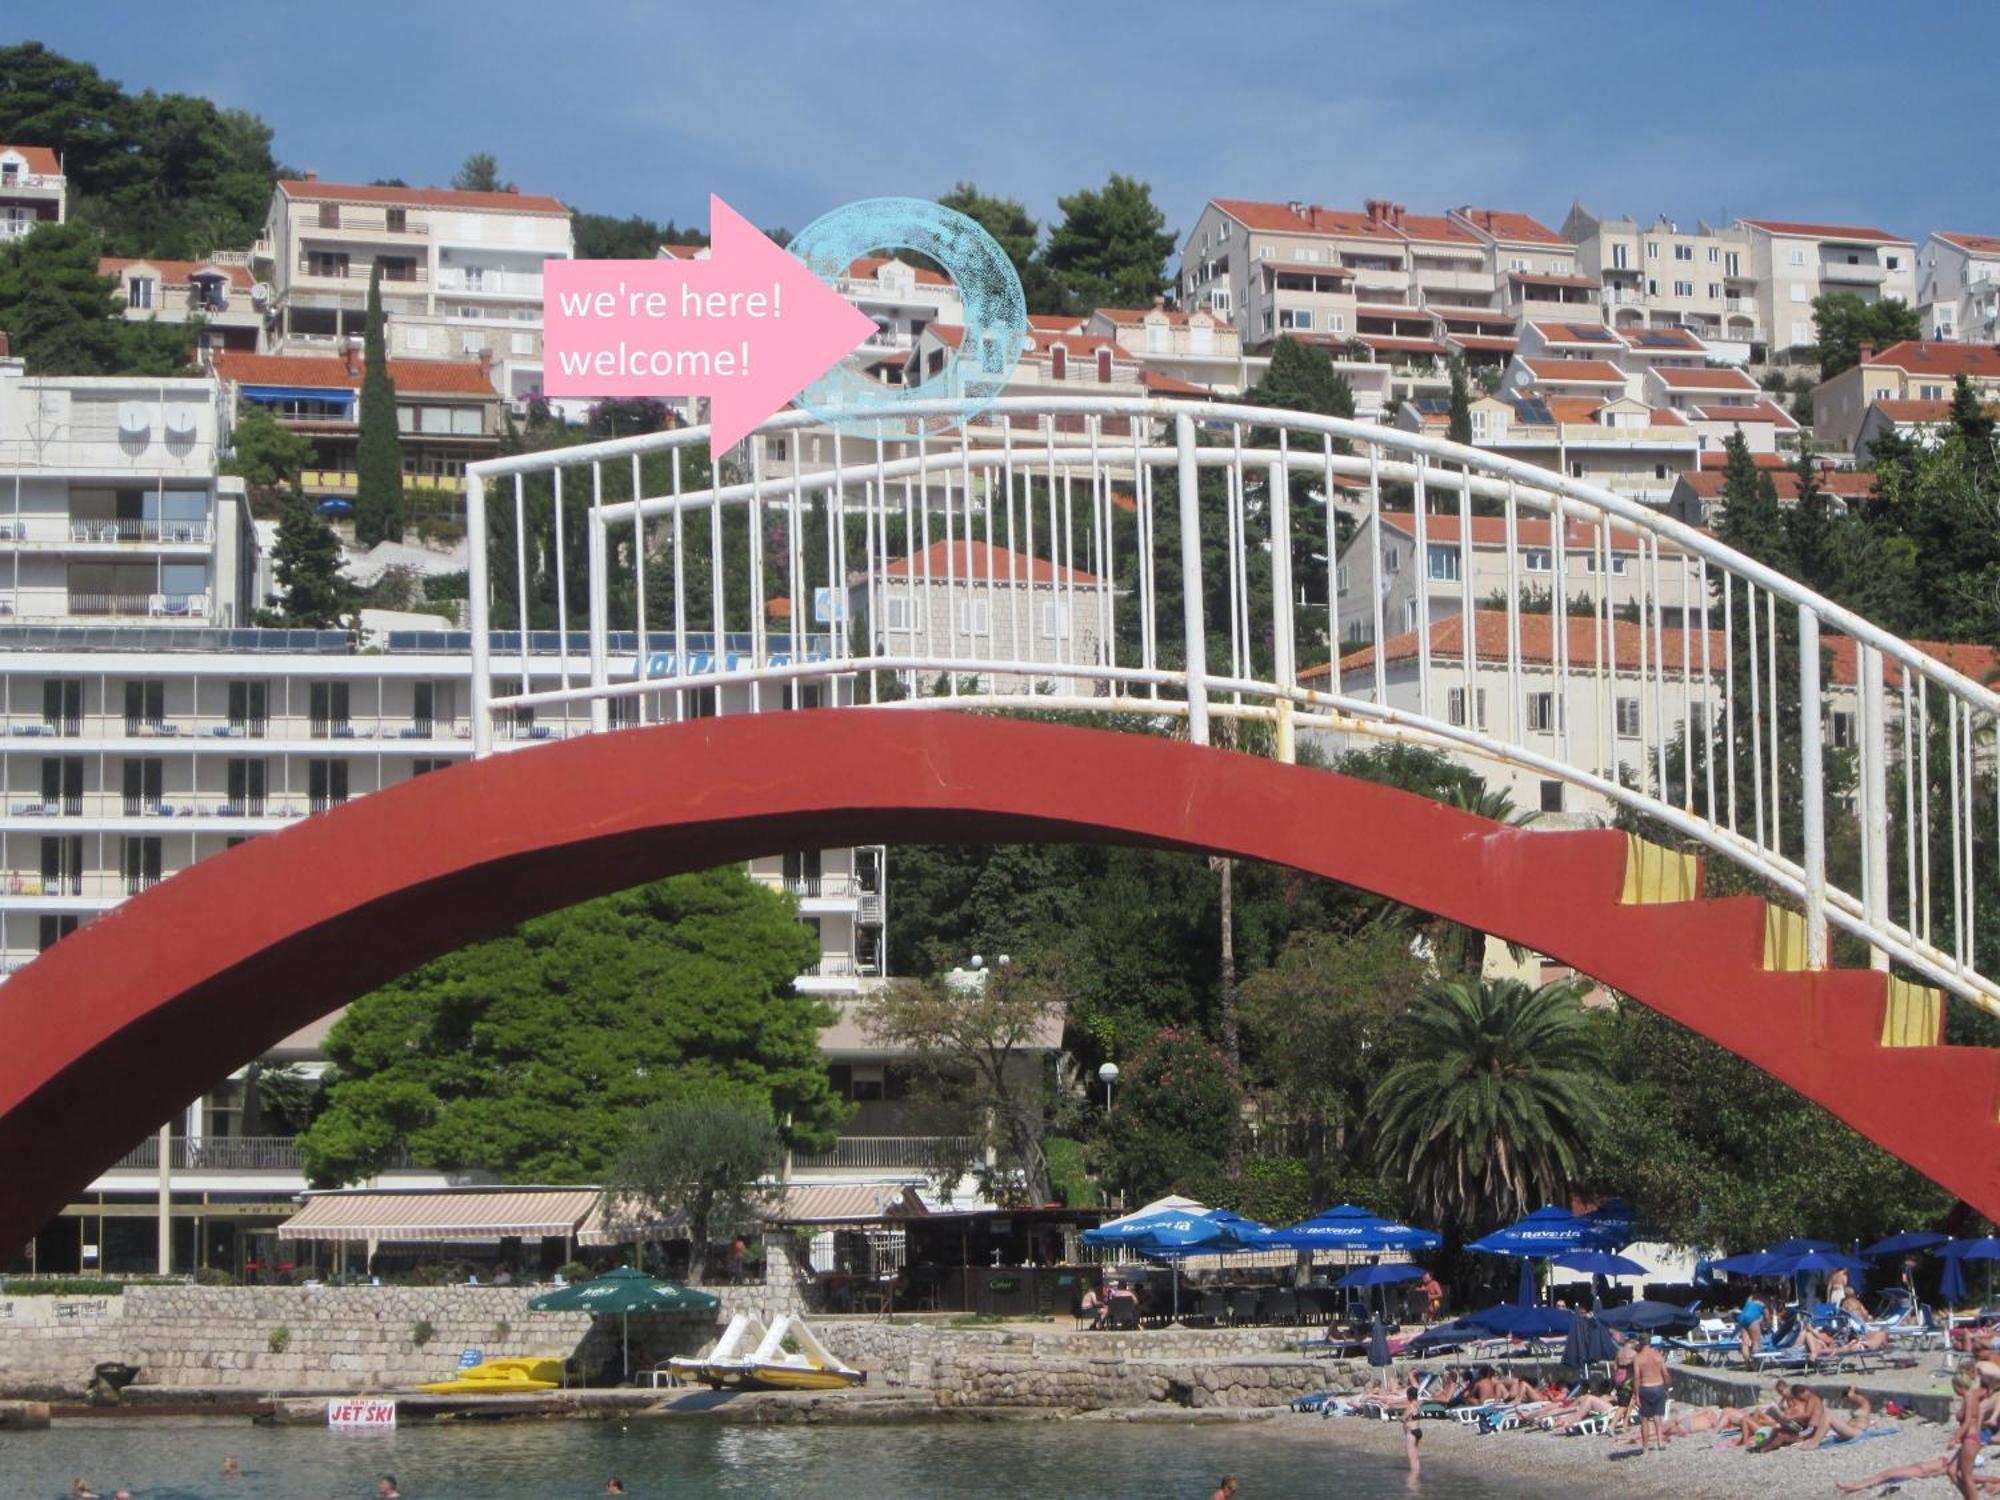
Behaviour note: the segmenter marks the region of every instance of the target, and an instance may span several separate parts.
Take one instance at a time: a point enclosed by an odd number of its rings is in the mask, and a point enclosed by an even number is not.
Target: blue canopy
[[[1464,1322],[1493,1333],[1526,1338],[1550,1338],[1564,1334],[1570,1329],[1572,1314],[1562,1310],[1538,1306],[1525,1306],[1513,1303],[1501,1303],[1493,1307],[1466,1315]]]
[[[1635,1213],[1622,1199],[1612,1199],[1578,1218],[1592,1227],[1599,1248],[1617,1249],[1642,1238]]]
[[[1364,1265],[1351,1271],[1334,1283],[1337,1288],[1363,1288],[1406,1283],[1420,1279],[1425,1274],[1422,1268],[1406,1263]]]
[[[1235,1243],[1235,1237],[1226,1225],[1219,1223],[1205,1211],[1167,1210],[1156,1214],[1119,1220],[1084,1232],[1078,1237],[1082,1243],[1095,1246],[1122,1246],[1141,1251],[1159,1251]]]
[[[1605,1231],[1559,1208],[1549,1206],[1537,1210],[1515,1224],[1499,1230],[1469,1244],[1467,1248],[1476,1252],[1501,1255],[1546,1258],[1568,1250],[1596,1246]]]
[[[1264,1228],[1257,1236],[1257,1248],[1306,1250],[1335,1249],[1370,1251],[1435,1249],[1442,1241],[1439,1235],[1388,1220],[1354,1204],[1341,1204],[1291,1226]]]
[[[1369,1366],[1377,1368],[1385,1368],[1393,1362],[1385,1327],[1381,1318],[1377,1316],[1372,1321],[1368,1357]]]
[[[1671,1328],[1691,1328],[1699,1321],[1694,1313],[1683,1307],[1660,1301],[1643,1299],[1599,1314],[1599,1319],[1605,1326],[1623,1331],[1656,1331]]]
[[[1591,1364],[1612,1362],[1616,1357],[1616,1347],[1604,1327],[1597,1318],[1574,1312],[1571,1316],[1571,1326],[1563,1347],[1561,1362],[1573,1370],[1581,1371]]]
[[[1854,1258],[1833,1250],[1810,1250],[1788,1253],[1780,1252],[1775,1248],[1766,1254],[1767,1265],[1760,1274],[1775,1276],[1791,1276],[1842,1269],[1853,1271],[1861,1269],[1861,1263]]]
[[[2000,1259],[2000,1238],[1985,1237],[1981,1238],[1949,1241],[1938,1250],[1938,1254],[1953,1261]]]
[[[1641,1276],[1649,1274],[1648,1268],[1624,1256],[1602,1250],[1584,1249],[1565,1252],[1553,1258],[1553,1264],[1561,1268],[1595,1275],[1616,1276]]]
[[[1793,1255],[1811,1252],[1832,1252],[1837,1250],[1838,1246],[1831,1242],[1815,1239],[1798,1237],[1785,1239],[1766,1247],[1766,1253],[1773,1255]]]
[[[1940,1295],[1947,1304],[1954,1306],[1961,1304],[1966,1294],[1962,1258],[1945,1254],[1943,1272],[1940,1284]]]
[[[1490,1331],[1468,1319],[1460,1319],[1427,1330],[1405,1345],[1405,1352],[1420,1356],[1437,1349],[1471,1342],[1490,1336]]]
[[[1712,1263],[1712,1269],[1735,1275],[1754,1276],[1778,1274],[1769,1269],[1774,1258],[1769,1252],[1755,1251],[1719,1259]]]
[[[1948,1237],[1940,1233],[1908,1231],[1892,1235],[1865,1248],[1861,1253],[1865,1257],[1879,1257],[1929,1250],[1947,1243]]]
[[[1535,1305],[1538,1301],[1538,1289],[1536,1281],[1534,1259],[1523,1256],[1521,1260],[1519,1281],[1516,1302],[1525,1306]]]

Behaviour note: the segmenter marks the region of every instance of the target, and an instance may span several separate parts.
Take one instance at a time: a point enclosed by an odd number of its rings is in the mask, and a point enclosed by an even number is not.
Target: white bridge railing
[[[1645,504],[1569,477],[1428,436],[1351,420],[1208,402],[1079,397],[1001,400],[956,431],[954,403],[930,403],[841,438],[803,413],[775,418],[712,472],[703,427],[483,461],[468,468],[475,747],[482,754],[536,715],[583,716],[596,731],[708,712],[869,703],[1118,713],[1181,721],[1193,743],[1209,743],[1219,721],[1292,760],[1307,742],[1401,741],[1475,760],[1518,790],[1554,783],[1588,804],[1642,814],[1752,872],[1804,910],[1808,963],[1825,965],[1834,928],[1863,939],[1877,968],[1896,963],[1997,1014],[2000,991],[1978,960],[1980,895],[2000,887],[2000,799],[1994,795],[1996,695],[1978,681]]]

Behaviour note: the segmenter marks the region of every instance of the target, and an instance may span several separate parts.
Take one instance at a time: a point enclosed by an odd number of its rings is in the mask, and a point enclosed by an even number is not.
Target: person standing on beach
[[[1406,1389],[1404,1406],[1401,1419],[1410,1477],[1414,1480],[1420,1473],[1420,1446],[1422,1435],[1420,1420],[1421,1399],[1418,1386],[1413,1381]]]
[[[1980,1421],[1981,1393],[1978,1379],[1969,1372],[1962,1371],[1953,1378],[1952,1390],[1961,1399],[1953,1451],[1947,1471],[1963,1500],[1975,1500],[1977,1492],[1975,1467],[1982,1444]]]
[[[1209,1500],[1234,1500],[1238,1487],[1238,1479],[1233,1473],[1223,1476],[1217,1488],[1213,1493]]]
[[[1636,1354],[1633,1366],[1640,1453],[1650,1450],[1649,1432],[1662,1452],[1668,1443],[1664,1420],[1670,1387],[1666,1361],[1659,1348],[1648,1341]]]

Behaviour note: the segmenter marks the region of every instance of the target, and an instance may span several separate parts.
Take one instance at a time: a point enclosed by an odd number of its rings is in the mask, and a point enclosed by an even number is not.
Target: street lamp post
[[[1111,1114],[1113,1106],[1113,1087],[1120,1074],[1120,1070],[1115,1063],[1107,1061],[1100,1066],[1098,1075],[1106,1089],[1106,1107],[1107,1117]]]

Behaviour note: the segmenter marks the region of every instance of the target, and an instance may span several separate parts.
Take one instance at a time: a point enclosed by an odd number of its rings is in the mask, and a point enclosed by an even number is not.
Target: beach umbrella
[[[1953,1261],[1976,1260],[2000,1260],[2000,1238],[1985,1237],[1950,1241],[1937,1250],[1939,1255]]]
[[[1207,1209],[1168,1209],[1145,1216],[1128,1216],[1083,1232],[1078,1238],[1084,1244],[1098,1246],[1165,1249],[1212,1243],[1229,1237],[1228,1230],[1211,1217]]]
[[[1766,1247],[1766,1253],[1774,1255],[1793,1255],[1811,1252],[1833,1252],[1839,1248],[1834,1244],[1823,1240],[1807,1238],[1789,1238]]]
[[[1867,1247],[1860,1252],[1863,1257],[1881,1257],[1918,1252],[1934,1249],[1947,1243],[1949,1238],[1942,1234],[1927,1232],[1904,1232],[1890,1236]]]
[[[1599,1248],[1618,1249],[1641,1237],[1635,1212],[1622,1200],[1612,1199],[1578,1218],[1589,1226]]]
[[[1424,1274],[1423,1268],[1407,1263],[1370,1264],[1355,1268],[1334,1283],[1339,1289],[1376,1287],[1410,1282],[1421,1279]]]
[[[1547,1258],[1567,1250],[1591,1247],[1600,1232],[1591,1225],[1562,1209],[1550,1206],[1537,1210],[1518,1222],[1471,1242],[1467,1248],[1475,1252],[1509,1256]]]
[[[1958,1306],[1963,1302],[1966,1292],[1962,1262],[1960,1257],[1945,1255],[1943,1272],[1940,1285],[1940,1296],[1948,1306]]]
[[[1533,1259],[1524,1256],[1521,1261],[1520,1278],[1516,1301],[1523,1306],[1534,1306],[1538,1300],[1536,1279]]]
[[[1386,1368],[1392,1363],[1392,1356],[1389,1348],[1386,1330],[1381,1318],[1378,1314],[1372,1321],[1368,1360],[1371,1367]]]
[[[1596,1317],[1574,1312],[1571,1316],[1571,1326],[1565,1341],[1561,1358],[1562,1364],[1580,1372],[1595,1363],[1608,1363],[1616,1358],[1616,1350],[1610,1336]]]
[[[1509,1303],[1501,1303],[1482,1311],[1468,1314],[1464,1321],[1479,1329],[1512,1337],[1531,1338],[1550,1338],[1567,1333],[1571,1314],[1550,1308]]]
[[[1691,1328],[1698,1320],[1693,1312],[1673,1304],[1649,1299],[1642,1299],[1597,1315],[1604,1326],[1622,1331],[1653,1332],[1674,1328]]]
[[[1442,1239],[1432,1232],[1397,1223],[1353,1204],[1340,1204],[1293,1225],[1262,1229],[1257,1238],[1257,1248],[1307,1250],[1412,1251],[1436,1248]]]
[[[1561,1268],[1595,1275],[1612,1276],[1642,1276],[1650,1274],[1648,1268],[1624,1256],[1601,1250],[1587,1249],[1567,1252],[1553,1257],[1552,1264]]]
[[[635,1268],[621,1267],[587,1281],[545,1292],[529,1300],[530,1311],[586,1311],[596,1315],[619,1314],[621,1321],[621,1343],[625,1375],[629,1378],[629,1317],[632,1313],[665,1312],[695,1313],[712,1311],[720,1306],[720,1299],[710,1293],[650,1275]]]
[[[1838,1269],[1853,1271],[1861,1269],[1861,1263],[1852,1257],[1831,1249],[1782,1252],[1775,1249],[1767,1253],[1767,1265],[1760,1274],[1775,1276],[1796,1276],[1809,1273],[1821,1273]]]
[[[1405,1344],[1405,1352],[1422,1357],[1437,1349],[1467,1343],[1488,1336],[1488,1330],[1464,1318],[1429,1329]]]
[[[1755,1251],[1719,1259],[1712,1263],[1712,1269],[1730,1274],[1752,1277],[1771,1274],[1769,1267],[1774,1258],[1769,1252]]]

